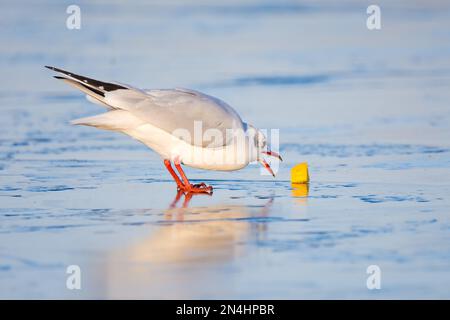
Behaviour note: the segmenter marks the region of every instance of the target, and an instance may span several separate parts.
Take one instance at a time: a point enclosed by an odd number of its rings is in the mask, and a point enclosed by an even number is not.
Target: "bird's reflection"
[[[239,243],[244,241],[250,236],[249,232],[265,231],[260,228],[255,230],[251,226],[258,223],[258,218],[266,216],[273,200],[272,198],[263,206],[256,210],[240,205],[216,205],[205,207],[188,207],[193,197],[201,197],[206,195],[184,194],[179,191],[164,214],[164,218],[158,231],[133,246],[130,250],[134,261],[190,263],[207,263],[211,264],[230,259],[241,252]],[[185,198],[181,204],[181,197]],[[182,205],[177,207],[178,203]]]
[[[125,248],[114,252],[109,255],[107,265],[108,274],[107,285],[107,293],[109,297],[116,298],[141,297],[150,298],[193,298],[193,288],[212,291],[207,288],[217,281],[225,281],[226,277],[215,277],[216,273],[232,266],[236,256],[242,255],[245,251],[249,240],[261,237],[266,230],[267,225],[264,219],[269,213],[273,198],[269,199],[264,205],[256,205],[252,206],[221,204],[204,207],[190,207],[190,203],[193,197],[201,197],[205,195],[184,194],[179,192],[164,212],[163,220],[158,223],[158,227],[148,236]]]

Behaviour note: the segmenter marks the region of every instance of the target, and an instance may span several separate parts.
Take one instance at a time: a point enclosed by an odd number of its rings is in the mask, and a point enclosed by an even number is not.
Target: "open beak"
[[[277,158],[281,161],[283,161],[282,157],[277,153],[273,151],[262,151],[261,153],[265,154],[269,156],[272,156]]]
[[[270,174],[272,174],[273,177],[275,177],[275,175],[269,164],[263,159],[260,159],[259,162],[268,170]]]

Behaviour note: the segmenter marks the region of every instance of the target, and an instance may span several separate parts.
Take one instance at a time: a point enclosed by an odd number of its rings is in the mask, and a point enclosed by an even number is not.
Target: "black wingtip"
[[[62,80],[67,79],[67,78],[60,76],[53,76],[54,78]]]
[[[60,69],[56,67],[45,65],[45,68],[47,68],[53,71],[57,72],[64,73],[68,74],[69,72],[62,69]]]
[[[70,79],[80,83],[81,84],[88,84],[90,90],[94,89],[99,92],[104,91],[112,91],[120,89],[128,89],[127,87],[120,85],[112,83],[105,82],[79,75],[73,73],[65,70],[50,66],[44,66],[51,70],[56,72],[61,73],[66,76],[62,79]],[[56,78],[59,79],[61,78]]]

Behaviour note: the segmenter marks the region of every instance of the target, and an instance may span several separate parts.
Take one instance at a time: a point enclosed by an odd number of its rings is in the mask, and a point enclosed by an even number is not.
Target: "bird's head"
[[[247,133],[249,137],[249,141],[251,145],[252,150],[253,150],[252,154],[254,155],[254,160],[258,161],[258,162],[268,170],[270,174],[275,177],[275,174],[270,166],[267,162],[262,156],[270,156],[275,157],[282,161],[281,156],[276,152],[272,151],[268,148],[267,141],[266,137],[262,131],[250,125],[247,125]]]

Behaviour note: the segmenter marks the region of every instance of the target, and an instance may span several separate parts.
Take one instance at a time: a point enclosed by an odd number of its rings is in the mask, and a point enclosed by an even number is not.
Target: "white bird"
[[[88,100],[106,107],[108,111],[101,114],[72,121],[72,124],[90,126],[124,133],[141,142],[161,156],[167,169],[177,184],[178,189],[186,193],[212,193],[212,187],[203,183],[191,185],[180,164],[200,169],[229,171],[241,169],[254,161],[260,162],[271,174],[275,176],[268,163],[262,158],[262,154],[276,157],[282,160],[278,153],[268,150],[265,136],[261,131],[243,121],[235,110],[223,101],[197,91],[186,89],[161,89],[143,90],[127,85],[109,82],[104,82],[82,76],[50,66],[46,67],[63,75],[54,77],[66,82],[87,94]],[[180,178],[171,166],[172,161],[180,174]]]

